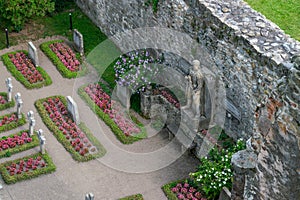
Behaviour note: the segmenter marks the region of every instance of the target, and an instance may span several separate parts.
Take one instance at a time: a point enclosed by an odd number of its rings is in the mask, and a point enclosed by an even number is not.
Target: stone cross
[[[18,119],[21,119],[22,118],[21,109],[23,105],[23,102],[21,98],[21,94],[19,93],[18,92],[15,96],[15,99],[17,103],[17,113]]]
[[[8,102],[11,102],[12,100],[12,87],[13,89],[12,83],[12,79],[11,78],[7,78],[5,81],[8,91],[7,96]]]
[[[44,134],[43,136],[43,131],[44,130],[40,129],[38,131],[38,136],[40,143],[40,152],[43,154],[45,154],[45,148],[46,140]]]
[[[94,195],[92,193],[88,193],[87,195],[86,193],[85,200],[94,200]]]
[[[27,117],[29,121],[29,137],[31,137],[34,133],[34,127],[36,124],[36,122],[34,118],[34,113],[33,111],[29,111],[27,114]]]

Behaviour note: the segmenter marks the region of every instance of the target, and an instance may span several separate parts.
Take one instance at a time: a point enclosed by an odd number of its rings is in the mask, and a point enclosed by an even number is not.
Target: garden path
[[[41,200],[55,199],[66,200],[72,199],[77,200],[83,200],[85,194],[91,192],[95,195],[95,199],[117,199],[126,196],[138,193],[142,194],[146,200],[157,200],[166,199],[161,188],[161,186],[171,181],[188,177],[189,172],[195,171],[198,161],[193,157],[186,153],[170,165],[162,169],[145,173],[129,173],[117,170],[104,164],[101,160],[94,160],[84,163],[79,163],[73,160],[70,155],[51,133],[43,123],[34,106],[34,102],[39,99],[54,95],[72,96],[77,103],[79,108],[80,120],[84,122],[103,145],[106,148],[107,152],[103,159],[118,164],[118,161],[123,159],[116,149],[120,148],[124,150],[137,153],[154,151],[165,145],[169,142],[167,133],[163,131],[153,137],[139,141],[131,145],[124,145],[119,142],[109,128],[100,120],[94,114],[77,94],[78,87],[86,83],[98,81],[97,73],[93,68],[89,67],[90,73],[83,77],[70,80],[62,77],[48,58],[39,50],[39,54],[40,64],[47,72],[53,80],[53,84],[49,86],[38,89],[28,90],[15,79],[6,69],[2,62],[0,62],[0,91],[6,91],[5,79],[11,76],[13,84],[13,95],[20,91],[24,104],[21,112],[27,113],[30,110],[34,110],[37,124],[35,128],[44,130],[46,140],[46,148],[53,160],[57,168],[56,172],[29,180],[10,185],[5,185],[1,179],[0,181],[3,187],[0,191],[0,200]],[[39,151],[39,147],[5,158],[0,159],[0,163],[29,155]],[[22,49],[27,50],[27,44],[20,45],[1,50],[0,55],[9,52]],[[28,129],[28,124],[10,131],[1,134],[0,136],[18,132],[19,130]],[[55,39],[60,39],[60,37],[52,37],[33,42],[37,47],[43,42]],[[0,111],[0,115],[15,111],[16,107],[11,109]],[[134,169],[136,163],[132,162],[122,163]],[[179,145],[175,143],[170,148],[180,151]],[[146,161],[145,159],[146,164],[152,165]]]

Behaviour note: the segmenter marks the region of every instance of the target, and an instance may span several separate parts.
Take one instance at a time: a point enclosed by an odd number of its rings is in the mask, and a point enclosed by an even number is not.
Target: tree
[[[44,16],[48,13],[53,12],[55,8],[55,3],[50,0],[0,0],[0,11],[1,17],[7,20],[14,28],[17,31],[21,30],[25,22],[30,18],[34,16]]]

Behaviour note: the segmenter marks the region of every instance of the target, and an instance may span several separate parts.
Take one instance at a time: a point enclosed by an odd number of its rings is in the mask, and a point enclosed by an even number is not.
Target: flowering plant
[[[23,52],[19,52],[15,54],[10,54],[8,55],[11,61],[15,66],[16,68],[31,84],[39,82],[42,82],[44,79],[42,75],[36,68],[31,59]]]
[[[151,79],[156,76],[160,69],[158,66],[154,67],[152,65],[161,61],[152,57],[148,51],[145,50],[140,52],[138,51],[134,51],[120,56],[120,57],[116,62],[114,66],[116,81],[118,85],[124,86],[128,86],[132,91],[136,91],[138,89],[143,91],[145,89],[145,85],[151,84]]]
[[[242,140],[238,140],[236,144],[230,148],[226,149],[219,149],[215,147],[210,151],[208,157],[201,158],[201,163],[196,173],[190,173],[191,178],[201,187],[206,196],[213,199],[219,195],[223,187],[232,188],[232,179],[233,173],[231,169],[231,158],[234,153],[245,148],[245,144]]]
[[[2,139],[0,139],[0,151],[8,149],[18,147],[16,146],[21,146],[27,143],[31,143],[32,142],[32,138],[28,136],[28,133],[26,132],[21,133],[21,135],[17,134],[16,134],[12,136],[7,138],[5,137]]]
[[[5,125],[13,122],[17,122],[18,120],[18,119],[15,113],[10,114],[12,115],[5,116],[1,119],[0,120],[0,127],[4,126]]]
[[[26,157],[6,162],[0,165],[0,172],[4,182],[8,184],[15,183],[18,181],[29,179],[36,177],[42,174],[50,173],[56,170],[56,168],[52,160],[47,153],[45,154],[38,153],[38,154],[31,155]]]
[[[107,93],[106,94],[98,83],[94,84],[90,84],[84,88],[85,91],[94,103],[106,114],[112,119],[123,132],[126,136],[131,136],[137,134],[141,131],[135,124],[132,120],[128,119],[121,110],[121,108],[116,102],[111,100],[110,96]]]
[[[86,155],[95,153],[97,152],[97,148],[93,146],[93,145],[86,136],[85,134],[77,125],[72,119],[66,107],[59,97],[55,97],[57,98],[48,98],[46,102],[45,100],[42,105],[47,112],[48,115],[51,120],[59,130],[64,136],[67,141],[71,144],[72,148],[82,156],[86,156]]]
[[[76,72],[80,70],[80,63],[72,49],[62,42],[56,42],[54,43],[49,45],[50,49],[53,51],[63,64],[66,68],[72,72]]]

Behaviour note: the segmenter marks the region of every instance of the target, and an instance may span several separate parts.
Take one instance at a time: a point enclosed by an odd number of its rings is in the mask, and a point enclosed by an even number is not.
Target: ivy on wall
[[[158,4],[159,0],[147,0],[145,3],[146,6],[148,6],[152,5],[153,12],[156,13],[158,9]]]

